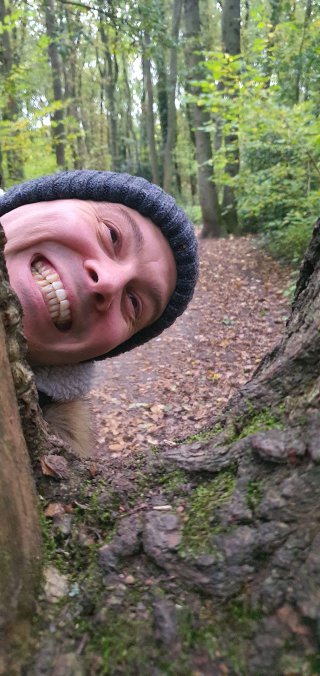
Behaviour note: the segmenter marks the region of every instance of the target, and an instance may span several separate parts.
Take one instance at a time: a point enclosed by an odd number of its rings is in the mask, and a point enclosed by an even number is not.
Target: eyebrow
[[[136,251],[138,253],[141,251],[145,243],[145,240],[141,231],[141,230],[136,221],[132,215],[126,211],[120,206],[119,208],[125,219],[130,226],[133,234]]]

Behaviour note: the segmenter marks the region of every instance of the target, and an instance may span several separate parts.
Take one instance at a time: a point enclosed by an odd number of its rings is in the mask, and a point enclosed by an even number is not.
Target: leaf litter
[[[289,300],[283,293],[289,282],[291,269],[282,266],[258,248],[254,237],[248,237],[200,241],[200,277],[194,297],[186,312],[163,334],[149,343],[126,354],[98,364],[92,397],[97,436],[99,471],[108,472],[108,460],[140,452],[165,442],[171,443],[200,432],[224,406],[232,394],[250,378],[264,354],[279,341],[289,310]]]

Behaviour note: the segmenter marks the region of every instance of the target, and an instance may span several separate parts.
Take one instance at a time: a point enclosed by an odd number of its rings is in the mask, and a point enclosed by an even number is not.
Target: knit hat
[[[171,196],[166,193],[158,186],[149,182],[143,178],[114,172],[90,170],[78,170],[59,173],[31,180],[11,188],[0,198],[0,216],[20,206],[36,202],[64,199],[77,199],[120,203],[137,211],[142,215],[151,219],[168,241],[174,256],[177,272],[177,280],[175,289],[163,313],[153,324],[142,329],[126,341],[98,359],[114,356],[138,346],[157,336],[168,327],[183,313],[192,297],[197,279],[199,267],[197,249],[197,242],[193,228],[186,215]]]

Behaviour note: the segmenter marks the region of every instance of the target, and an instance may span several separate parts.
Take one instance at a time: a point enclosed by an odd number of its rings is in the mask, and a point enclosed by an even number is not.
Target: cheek
[[[119,312],[113,312],[104,320],[96,322],[92,327],[90,331],[90,336],[88,336],[88,344],[90,348],[94,352],[94,356],[106,353],[113,349],[126,340],[131,336],[133,332],[128,326]]]

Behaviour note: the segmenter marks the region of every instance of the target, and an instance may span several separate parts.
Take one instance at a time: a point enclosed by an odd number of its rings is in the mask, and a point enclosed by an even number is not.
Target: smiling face
[[[134,210],[119,204],[71,199],[36,203],[20,207],[4,215],[1,220],[8,242],[4,250],[11,284],[18,296],[23,308],[23,326],[28,345],[28,357],[31,365],[71,364],[80,362],[107,353],[161,316],[174,290],[176,282],[176,266],[171,248],[162,233],[150,220]]]

